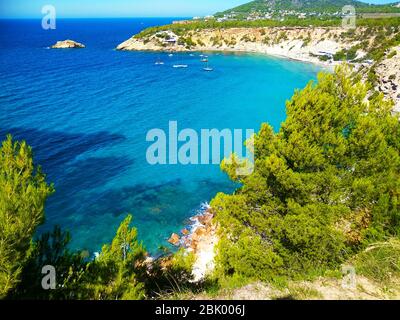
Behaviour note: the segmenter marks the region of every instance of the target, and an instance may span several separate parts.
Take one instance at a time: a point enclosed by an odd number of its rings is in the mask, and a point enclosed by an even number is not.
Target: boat
[[[185,64],[176,64],[172,66],[174,67],[172,68],[186,68],[189,66]]]
[[[164,63],[159,57],[155,63],[155,65],[164,65]]]
[[[177,60],[173,66],[173,68],[188,68],[188,64],[182,63],[180,59],[177,59]]]
[[[213,68],[209,66],[208,61],[207,62],[206,68],[205,66],[203,69],[204,71],[208,72],[212,72],[214,69]]]
[[[172,53],[168,55],[169,57],[173,57],[173,54]]]

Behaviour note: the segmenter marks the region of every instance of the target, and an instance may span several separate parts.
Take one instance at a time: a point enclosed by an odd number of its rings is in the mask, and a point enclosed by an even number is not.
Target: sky
[[[94,17],[185,17],[202,16],[225,10],[250,1],[251,0],[43,0],[0,0],[0,18],[39,18],[43,16],[41,12],[42,7],[49,4],[55,6],[58,18],[87,17],[89,18]],[[370,0],[364,2],[377,3],[385,3],[394,2],[398,0]]]

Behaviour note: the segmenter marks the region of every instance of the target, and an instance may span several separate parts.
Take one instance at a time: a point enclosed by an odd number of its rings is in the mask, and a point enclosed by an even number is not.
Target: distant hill
[[[395,2],[390,4],[380,5],[375,5],[353,0],[256,0],[234,8],[217,14],[217,16],[232,14],[234,13],[240,15],[247,15],[257,13],[267,13],[283,11],[290,11],[306,13],[314,12],[312,13],[330,14],[342,11],[343,6],[348,5],[353,5],[358,13],[395,13],[400,12],[400,2]]]

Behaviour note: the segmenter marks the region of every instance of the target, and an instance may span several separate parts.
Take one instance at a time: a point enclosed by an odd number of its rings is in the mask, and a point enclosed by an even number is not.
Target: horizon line
[[[170,18],[183,19],[193,18],[193,16],[137,16],[127,17],[123,16],[119,17],[114,17],[107,16],[103,17],[58,17],[57,20],[76,19],[166,19]],[[0,20],[40,20],[44,17],[0,17]]]

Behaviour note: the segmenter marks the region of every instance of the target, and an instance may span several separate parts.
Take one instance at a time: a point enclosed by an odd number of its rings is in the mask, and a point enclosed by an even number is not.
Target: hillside
[[[244,17],[253,14],[268,14],[273,15],[284,14],[313,13],[317,15],[332,14],[336,13],[341,15],[342,9],[345,5],[351,5],[355,7],[358,13],[400,13],[399,3],[380,5],[375,5],[353,0],[271,0],[256,0],[217,14],[219,16],[235,15],[238,17]]]
[[[298,26],[269,26],[257,21],[247,21],[215,23],[204,23],[176,24],[154,28],[150,28],[120,44],[116,49],[132,51],[139,50],[184,52],[191,51],[215,51],[251,52],[284,57],[291,59],[321,64],[331,67],[340,63],[344,60],[354,63],[363,73],[368,75],[369,80],[381,93],[395,101],[395,110],[400,112],[400,77],[396,74],[400,63],[400,30],[399,19],[377,19],[367,20],[359,19],[357,29],[349,31],[338,26],[316,26],[312,27]],[[304,19],[299,21],[310,24],[312,20]],[[371,22],[377,22],[378,20],[386,26],[381,26]]]

